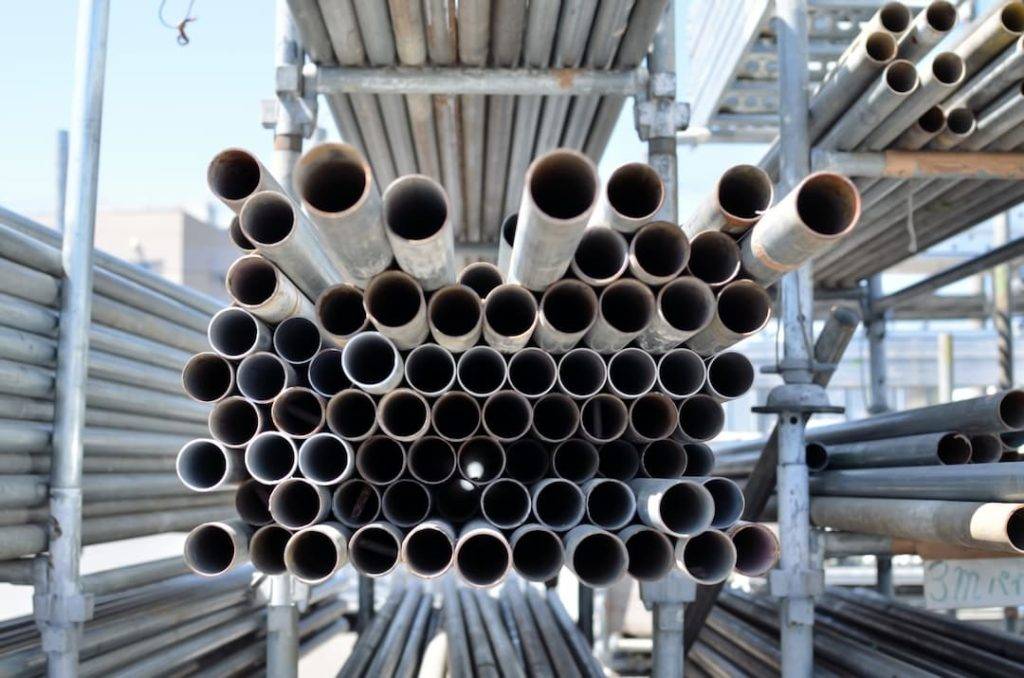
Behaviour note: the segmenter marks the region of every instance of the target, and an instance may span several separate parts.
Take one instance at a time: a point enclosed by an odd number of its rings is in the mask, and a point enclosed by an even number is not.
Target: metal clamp
[[[275,74],[275,92],[278,98],[261,100],[261,126],[266,129],[277,129],[279,122],[286,120],[295,128],[294,132],[299,133],[306,138],[311,138],[317,128],[318,103],[315,76],[306,75],[303,70],[303,66],[299,64],[278,65]],[[288,115],[282,116],[281,111],[282,106]]]
[[[668,604],[684,605],[695,600],[696,590],[696,582],[679,572],[672,571],[663,579],[656,581],[640,583],[640,597],[646,609],[650,610],[655,605]]]
[[[641,140],[647,141],[652,138],[674,138],[677,132],[685,130],[689,124],[690,114],[690,107],[689,103],[677,101],[668,101],[663,98],[641,100],[638,96],[634,110],[635,126]]]
[[[830,405],[825,389],[820,385],[812,383],[781,384],[772,389],[764,406],[753,407],[751,411],[761,414],[771,414],[790,413],[796,415],[801,414],[824,413],[843,413],[844,407]]]
[[[46,653],[68,651],[71,639],[62,629],[75,624],[79,624],[92,619],[94,611],[94,596],[90,594],[50,594],[44,590],[33,595],[33,615],[41,636],[42,651]]]
[[[824,590],[824,574],[822,570],[816,569],[787,570],[777,569],[770,572],[768,578],[769,588],[772,595],[779,598],[789,598],[812,597],[820,595]]]

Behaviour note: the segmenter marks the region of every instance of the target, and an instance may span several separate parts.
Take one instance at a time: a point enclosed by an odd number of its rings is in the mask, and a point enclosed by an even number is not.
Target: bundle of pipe
[[[227,287],[236,304],[215,314],[207,333],[212,350],[190,359],[183,382],[190,396],[213,403],[209,436],[183,445],[175,467],[184,485],[201,493],[234,489],[238,520],[212,519],[189,534],[185,559],[196,572],[213,577],[250,560],[264,574],[290,573],[304,582],[320,582],[348,563],[365,576],[385,576],[403,562],[413,575],[430,580],[453,568],[472,587],[493,587],[513,569],[531,581],[545,581],[567,565],[585,585],[604,587],[627,575],[653,581],[675,567],[702,583],[723,581],[736,568],[761,575],[777,551],[771,533],[735,526],[744,505],[735,482],[712,474],[713,458],[705,444],[724,427],[723,402],[742,396],[753,384],[754,370],[746,356],[726,348],[766,325],[771,308],[765,289],[751,280],[737,280],[741,248],[720,228],[744,219],[752,225],[771,199],[771,186],[757,168],[740,168],[723,181],[692,242],[678,225],[654,219],[664,193],[658,174],[642,163],[625,165],[601,188],[593,163],[577,152],[556,148],[529,167],[507,271],[476,266],[454,274],[449,201],[443,188],[423,176],[401,176],[377,198],[365,160],[352,147],[327,143],[301,157],[294,178],[302,206],[291,203],[255,158],[235,148],[218,155],[209,168],[210,186],[239,216],[239,231],[255,247],[228,270]],[[744,195],[752,179],[762,190],[753,198]]]
[[[851,590],[833,587],[815,600],[814,675],[890,675],[913,676],[950,675],[1016,675],[1024,671],[1024,643],[1019,638],[908,605],[863,589]],[[689,661],[710,675],[775,675],[780,669],[778,603],[770,598],[733,590],[722,595],[689,655]]]

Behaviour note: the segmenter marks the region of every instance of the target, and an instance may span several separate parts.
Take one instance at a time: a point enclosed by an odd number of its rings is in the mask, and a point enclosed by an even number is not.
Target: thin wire
[[[198,19],[191,14],[196,0],[190,0],[184,18],[176,24],[169,23],[164,17],[164,9],[168,0],[161,0],[158,10],[158,20],[167,28],[179,31],[175,41],[181,46],[189,45],[190,39],[186,32],[187,24]]]

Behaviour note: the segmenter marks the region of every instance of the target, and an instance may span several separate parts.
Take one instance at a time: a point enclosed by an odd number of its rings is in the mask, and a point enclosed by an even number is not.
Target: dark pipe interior
[[[363,293],[352,285],[335,285],[322,293],[317,302],[316,310],[318,319],[326,331],[332,334],[340,336],[348,336],[360,330],[366,324],[366,313],[363,301]]]
[[[259,413],[255,404],[248,402],[241,398],[233,397],[219,402],[214,406],[209,419],[210,430],[214,438],[228,445],[242,445],[248,442],[259,432],[260,422]]]
[[[346,373],[351,379],[362,384],[372,385],[382,383],[392,374],[397,364],[397,358],[395,350],[392,344],[382,336],[371,333],[363,333],[352,339],[346,346],[343,353],[343,366]]]
[[[719,434],[724,426],[725,415],[722,406],[710,397],[698,395],[683,401],[679,410],[679,428],[689,437],[697,441],[709,440]]]
[[[547,484],[537,492],[534,503],[534,511],[538,520],[542,523],[558,530],[566,530],[578,524],[583,517],[585,509],[583,496],[578,486],[567,480],[557,480]]]
[[[499,392],[489,397],[483,406],[482,415],[485,428],[493,435],[502,439],[514,439],[526,434],[529,430],[531,419],[531,409],[529,401],[521,395],[513,392]]]
[[[513,562],[518,572],[523,576],[533,581],[544,581],[556,575],[561,568],[564,560],[562,543],[556,534],[550,531],[542,529],[535,529],[526,532],[519,537],[513,547]]]
[[[530,179],[529,189],[532,199],[542,213],[556,219],[571,219],[582,215],[593,205],[598,188],[595,175],[589,163],[581,157],[574,154],[554,152],[535,161]]]
[[[772,184],[770,178],[759,168],[749,165],[738,165],[727,170],[720,179],[718,185],[718,200],[723,209],[728,213],[743,220],[757,218],[770,207],[772,196]]]
[[[549,466],[549,455],[545,446],[538,441],[530,438],[524,438],[510,444],[506,451],[506,467],[505,472],[508,477],[526,484],[531,484],[537,482],[546,476]]]
[[[222,448],[212,442],[201,440],[195,440],[186,445],[181,451],[177,459],[177,470],[183,480],[193,487],[200,489],[212,489],[223,481],[228,469],[228,463]]]
[[[333,396],[329,402],[327,410],[327,424],[331,431],[346,439],[359,439],[371,432],[375,426],[376,410],[376,404],[371,396],[361,391],[350,389]]]
[[[607,586],[619,579],[626,571],[628,556],[618,539],[612,535],[605,533],[594,533],[582,539],[577,546],[573,555],[573,568],[580,580],[589,585],[600,587]]]
[[[352,386],[351,382],[345,374],[342,368],[342,353],[340,349],[329,348],[321,351],[313,358],[309,366],[308,377],[311,386],[321,394],[330,397]]]
[[[647,392],[653,387],[657,376],[657,368],[652,357],[645,351],[628,348],[615,354],[608,363],[608,382],[626,397],[635,397]]]
[[[432,420],[434,428],[439,435],[454,440],[463,440],[473,435],[479,427],[481,418],[480,408],[475,399],[471,396],[463,392],[449,392],[438,398],[435,402],[432,413]]]
[[[616,440],[604,444],[598,449],[599,459],[598,473],[604,477],[625,481],[633,479],[639,470],[640,458],[636,446],[629,442],[622,440]]]
[[[646,581],[659,579],[672,569],[674,565],[674,555],[671,543],[664,535],[652,529],[644,529],[636,532],[624,542],[629,556],[628,572],[637,579]]]
[[[648,287],[634,280],[619,280],[606,287],[600,298],[601,315],[612,327],[624,333],[636,333],[647,327],[653,317],[655,301],[653,295]]]
[[[345,474],[352,462],[349,452],[344,443],[337,438],[328,434],[314,436],[304,441],[300,449],[300,465],[303,475],[310,480],[321,483],[332,483]]]
[[[422,240],[430,237],[439,232],[448,219],[447,203],[443,189],[432,180],[410,177],[405,177],[393,183],[385,193],[384,211],[387,224],[396,235],[407,240]]]
[[[406,437],[413,436],[424,430],[429,418],[429,407],[423,398],[413,392],[404,390],[390,392],[380,403],[380,421],[383,429],[395,437]]]
[[[674,397],[685,397],[696,393],[701,387],[705,378],[705,369],[702,359],[692,351],[686,350],[674,350],[665,354],[658,365],[659,380],[662,388]]]
[[[438,290],[433,294],[429,308],[430,320],[438,331],[442,334],[453,337],[460,337],[469,333],[476,328],[481,318],[481,306],[480,299],[474,291],[465,285],[452,285]]]
[[[579,424],[580,415],[579,410],[574,401],[569,397],[563,394],[550,394],[541,398],[534,404],[533,417],[533,427],[539,435],[549,440],[557,441],[566,439],[575,432]]]
[[[371,483],[380,484],[385,484],[398,480],[405,468],[404,450],[400,442],[384,436],[373,436],[362,443],[356,453],[356,466],[361,475]]]
[[[400,527],[411,527],[422,521],[428,516],[431,506],[431,499],[428,490],[420,483],[410,480],[400,480],[387,487],[382,498],[382,510],[385,517],[390,522]]]
[[[296,184],[301,192],[302,200],[321,212],[336,213],[343,212],[356,204],[364,193],[367,185],[367,175],[363,165],[354,154],[346,153],[338,149],[317,150],[296,166]]]
[[[294,472],[296,460],[293,443],[285,436],[272,431],[258,437],[251,443],[246,451],[246,462],[250,472],[261,481],[272,483],[280,482],[291,476]]]
[[[272,407],[273,419],[280,430],[290,435],[297,436],[307,436],[317,431],[323,423],[324,409],[322,401],[313,392],[303,389],[296,389],[285,392],[275,400]]]
[[[596,352],[584,349],[574,349],[563,356],[559,363],[558,373],[561,386],[570,394],[575,397],[588,397],[599,391],[606,381],[607,373],[604,361]]]
[[[417,282],[410,275],[397,271],[387,271],[373,278],[365,290],[364,299],[368,313],[379,323],[387,327],[401,327],[414,320],[424,303],[423,293]]]
[[[257,245],[273,245],[284,241],[294,230],[296,218],[293,206],[285,197],[275,193],[268,192],[259,194],[246,202],[241,215],[243,229],[247,236]]]
[[[498,390],[504,383],[507,375],[505,361],[501,354],[494,350],[487,347],[476,347],[463,354],[459,360],[457,370],[458,378],[464,389],[474,394],[486,395]]]
[[[722,284],[733,278],[739,269],[740,259],[739,250],[734,240],[724,233],[713,231],[705,231],[694,237],[690,243],[691,253],[688,265],[690,273],[695,277],[711,285]]]
[[[379,575],[387,572],[393,568],[398,561],[400,545],[391,533],[382,528],[374,526],[368,526],[353,537],[350,543],[350,552],[349,556],[354,566],[360,571],[370,575]]]
[[[641,463],[646,474],[653,478],[679,478],[686,472],[688,461],[687,451],[685,445],[676,440],[666,439],[651,442],[644,449],[641,459]]]
[[[341,484],[335,492],[332,505],[334,515],[343,523],[351,527],[360,527],[373,521],[378,515],[380,511],[380,494],[373,486],[361,479],[351,479]]]
[[[531,505],[530,495],[526,488],[520,482],[505,478],[495,481],[486,487],[481,496],[481,509],[484,516],[497,527],[505,529],[516,527],[528,518]]]
[[[660,207],[663,197],[663,185],[659,176],[650,166],[642,163],[631,163],[622,166],[614,171],[608,181],[606,190],[609,203],[620,214],[632,218],[642,218],[650,216]]]
[[[458,450],[457,459],[460,472],[465,479],[480,484],[485,484],[499,477],[504,468],[505,462],[503,449],[498,441],[486,436],[476,436],[463,443]]]
[[[292,534],[290,531],[278,525],[268,525],[253,534],[249,547],[250,557],[255,568],[261,573],[271,575],[282,574],[286,572],[286,567],[284,557],[285,547]]]
[[[405,556],[409,566],[416,572],[429,576],[438,575],[448,567],[453,557],[453,546],[448,536],[438,529],[426,528],[415,531],[409,535],[406,541]]]
[[[550,390],[555,384],[557,367],[549,353],[536,348],[526,348],[515,353],[511,358],[508,365],[508,371],[509,383],[518,391],[529,397],[539,396]]]
[[[297,529],[313,524],[318,518],[321,508],[321,498],[316,486],[306,481],[293,479],[278,485],[271,499],[271,511],[277,521],[286,528]]]
[[[313,322],[303,317],[295,316],[282,321],[276,328],[274,332],[274,348],[281,357],[290,362],[298,364],[304,363],[312,359],[321,348],[321,337],[318,329]]]
[[[624,403],[617,397],[607,394],[599,394],[586,402],[581,409],[581,427],[592,437],[600,441],[607,441],[621,436],[627,426],[628,412]]]
[[[230,567],[235,555],[235,546],[229,534],[222,528],[216,525],[204,525],[192,531],[186,539],[186,551],[189,555],[192,566],[202,573],[208,575],[220,574]]]
[[[247,356],[240,364],[237,370],[237,379],[239,391],[248,398],[262,402],[269,402],[283,391],[287,385],[287,370],[278,357],[268,352],[261,352]]]
[[[406,376],[410,386],[421,392],[432,394],[440,392],[450,385],[455,377],[456,365],[451,355],[445,349],[433,344],[424,344],[412,351],[407,358],[406,365]]]
[[[587,228],[574,254],[574,261],[580,272],[589,277],[598,280],[606,280],[614,277],[621,273],[626,264],[628,256],[628,246],[624,238],[615,231],[607,227]]]
[[[182,375],[185,390],[193,397],[204,402],[211,402],[227,395],[232,385],[232,372],[230,363],[225,359],[214,354],[202,353],[194,356],[187,362]]]
[[[212,346],[219,352],[228,356],[240,356],[252,350],[257,340],[258,330],[255,319],[247,312],[240,309],[226,309],[215,316],[211,323],[209,330],[209,336]],[[241,299],[242,303],[248,303]]]
[[[216,194],[228,200],[240,200],[245,198],[255,191],[259,185],[260,173],[259,164],[251,154],[239,149],[230,149],[217,154],[211,162],[208,168],[208,183]]]
[[[689,257],[689,243],[684,233],[677,225],[667,222],[655,222],[640,229],[634,237],[632,243],[633,254],[637,263],[648,274],[662,278],[678,275],[686,265]]]
[[[484,310],[488,324],[494,331],[503,336],[517,336],[529,331],[536,321],[538,309],[537,302],[531,293],[523,287],[509,285],[497,288],[489,294]]]
[[[546,321],[556,330],[567,333],[582,332],[591,326],[597,316],[597,298],[591,288],[580,281],[572,280],[562,280],[550,286],[543,295],[541,302],[541,310]]]
[[[596,447],[588,441],[578,438],[574,438],[559,444],[553,452],[551,463],[553,471],[560,477],[575,483],[582,483],[594,477],[598,471],[599,459]]]
[[[407,463],[411,474],[421,482],[433,484],[441,483],[451,477],[455,470],[456,464],[456,457],[455,450],[446,440],[433,436],[425,436],[413,443],[409,449]]]

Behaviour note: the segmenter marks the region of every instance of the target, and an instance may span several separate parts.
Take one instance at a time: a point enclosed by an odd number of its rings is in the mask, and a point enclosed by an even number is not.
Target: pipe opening
[[[1005,5],[1000,13],[1001,21],[1004,28],[1011,33],[1018,34],[1024,32],[1024,7],[1018,3],[1013,3]]]
[[[655,305],[654,295],[647,286],[634,280],[618,280],[605,288],[600,297],[601,314],[611,327],[623,333],[638,333],[647,327],[653,317]]]
[[[708,372],[707,381],[712,390],[726,398],[737,398],[745,394],[752,387],[755,376],[755,371],[749,359],[743,354],[733,351],[718,353],[709,363],[707,368]]]
[[[476,329],[481,320],[482,312],[480,298],[474,290],[464,284],[447,286],[433,293],[428,309],[429,319],[434,328],[442,334],[451,337],[460,337],[468,334]]]
[[[249,480],[242,483],[235,492],[234,504],[239,517],[245,522],[251,525],[265,525],[273,521],[269,511],[269,497],[272,488],[255,480]]]
[[[454,547],[448,536],[441,530],[430,527],[424,527],[414,531],[407,536],[404,545],[404,558],[411,571],[419,576],[428,577],[438,576],[447,570],[453,560],[454,552]]]
[[[378,385],[388,380],[398,366],[399,357],[393,343],[378,333],[364,332],[356,336],[346,344],[342,357],[342,365],[347,376],[355,383],[368,386]]]
[[[525,484],[531,484],[539,481],[546,476],[549,466],[549,455],[546,448],[539,442],[532,439],[525,438],[511,443],[506,451],[506,467],[505,472],[508,477]]]
[[[230,239],[235,246],[248,253],[255,252],[255,246],[245,235],[241,230],[240,221],[237,216],[233,216],[230,222],[228,231]]]
[[[919,81],[916,67],[910,61],[902,60],[898,60],[889,65],[884,72],[884,76],[888,85],[893,92],[901,94],[911,93],[917,86]]]
[[[224,357],[211,353],[200,353],[191,357],[184,366],[182,377],[184,389],[191,397],[203,402],[213,402],[227,396],[230,392],[234,382],[231,365]]]
[[[726,478],[720,478],[712,477],[703,482],[705,488],[711,495],[714,506],[714,514],[712,520],[712,527],[723,529],[735,523],[741,516],[744,506],[744,500],[742,492],[736,483]]]
[[[555,530],[567,530],[576,525],[582,520],[585,512],[585,504],[582,492],[578,486],[567,480],[558,479],[551,481],[536,489],[533,499],[533,507],[535,515],[538,521]]]
[[[406,379],[413,389],[427,395],[437,395],[449,389],[455,380],[456,366],[455,360],[449,352],[443,348],[434,344],[423,344],[414,349],[407,357],[405,368]]]
[[[664,189],[661,179],[651,166],[642,163],[628,163],[617,168],[608,180],[606,191],[609,204],[620,214],[629,218],[640,219],[652,216],[661,206],[664,196]]]
[[[382,485],[393,482],[399,478],[405,469],[405,454],[401,443],[386,436],[373,436],[362,443],[356,453],[356,468],[362,477],[372,483]]]
[[[436,497],[439,514],[449,520],[455,522],[463,522],[468,520],[476,514],[479,508],[479,499],[480,489],[468,480],[460,479],[453,479],[441,487]]]
[[[906,31],[910,25],[912,18],[910,10],[901,2],[889,2],[882,6],[878,11],[879,25],[887,31],[894,34],[900,34]]]
[[[353,285],[341,284],[330,287],[321,294],[316,302],[316,315],[321,325],[325,331],[333,335],[344,337],[352,335],[364,328],[367,320],[364,304],[363,293]]]
[[[259,337],[259,330],[258,321],[245,310],[234,308],[227,308],[217,313],[212,319],[208,328],[208,335],[212,346],[217,352],[230,358],[237,358],[254,350]],[[239,299],[240,303],[248,303],[243,300]]]
[[[286,528],[293,529],[300,529],[318,522],[322,518],[324,507],[323,489],[306,480],[292,478],[277,485],[271,495],[270,502],[270,510],[276,521]]]
[[[1018,508],[1011,513],[1006,522],[1006,531],[1008,539],[1013,548],[1018,551],[1024,551],[1024,508]]]
[[[635,496],[630,488],[621,482],[613,480],[596,481],[587,494],[586,503],[587,516],[593,524],[606,529],[619,529],[632,521],[636,510],[636,503]]]
[[[773,187],[771,180],[765,171],[753,165],[738,165],[730,168],[719,179],[717,187],[718,202],[725,213],[739,219],[757,219],[771,206]]]
[[[227,288],[231,297],[243,305],[252,306],[257,306],[271,299],[278,290],[278,273],[275,267],[269,262],[257,256],[251,256],[238,259],[231,266],[226,277]]]
[[[311,360],[319,351],[321,347],[321,337],[318,329],[314,323],[308,319],[300,316],[296,316],[285,319],[277,326],[274,332],[273,342],[275,351],[285,360],[294,364],[302,364]]]
[[[671,327],[682,332],[696,332],[708,325],[713,317],[715,310],[714,296],[706,284],[695,278],[679,278],[664,286],[658,296],[657,303],[661,315]]]
[[[423,293],[418,283],[409,275],[399,271],[387,271],[374,277],[367,286],[364,295],[364,301],[367,312],[375,322],[387,327],[401,327],[413,322],[424,305]]]
[[[331,434],[318,434],[302,442],[299,452],[299,467],[303,475],[312,482],[325,485],[331,485],[339,482],[344,478],[351,474],[353,461],[350,447],[345,442]]]
[[[664,439],[651,442],[644,449],[640,459],[640,463],[646,475],[652,478],[679,478],[687,471],[688,457],[685,445],[676,440]]]
[[[309,582],[318,582],[330,577],[343,564],[339,559],[338,549],[332,537],[319,530],[307,530],[294,535],[287,551],[288,568],[291,573],[301,580]]]
[[[740,256],[739,249],[736,243],[729,235],[716,231],[704,231],[693,237],[690,242],[691,253],[688,265],[690,273],[695,277],[711,285],[719,285],[727,283],[737,275],[740,265]]]
[[[939,462],[944,465],[953,465],[969,463],[972,450],[970,440],[965,436],[955,433],[948,433],[940,438],[938,442],[936,451]]]
[[[345,374],[341,366],[342,354],[341,349],[329,348],[321,351],[314,357],[310,363],[308,371],[308,379],[311,387],[320,394],[326,397],[331,397],[352,386],[351,382]]]
[[[727,329],[735,333],[744,335],[759,331],[768,321],[771,310],[771,301],[765,290],[755,283],[748,281],[739,281],[726,287],[719,293],[717,303],[717,313],[720,320]]]
[[[294,170],[294,181],[303,201],[321,212],[334,213],[344,212],[358,203],[367,192],[368,184],[368,169],[359,154],[354,149],[336,144],[325,144],[313,148],[300,159]]]
[[[917,123],[921,130],[929,134],[936,134],[941,132],[946,123],[946,116],[942,108],[935,106],[927,110],[918,120]]]
[[[448,219],[448,200],[442,187],[432,180],[423,176],[406,176],[395,181],[386,190],[384,196],[384,208],[387,225],[393,233],[406,240],[424,240],[440,232]]]
[[[820,173],[805,180],[797,195],[797,210],[801,219],[812,231],[827,236],[835,236],[845,232],[855,224],[858,217],[860,200],[856,187],[846,178],[836,174]]]
[[[1024,429],[1024,391],[1018,390],[1012,390],[1005,393],[1001,399],[999,405],[999,411],[1002,421],[1011,429]]]
[[[485,402],[482,409],[482,417],[484,428],[492,435],[501,440],[513,440],[521,437],[528,432],[532,421],[532,411],[529,401],[521,394],[510,391],[501,391],[490,396]]]
[[[457,368],[457,375],[459,383],[466,392],[476,397],[485,397],[499,390],[504,383],[507,375],[507,369],[505,360],[500,353],[489,347],[478,346],[470,349],[460,357]]]
[[[708,492],[702,486],[689,482],[680,482],[671,486],[663,492],[659,505],[660,516],[666,527],[676,534],[693,534],[702,530],[706,529],[713,515],[714,508],[712,500]]]
[[[950,132],[962,136],[970,135],[974,130],[976,126],[976,119],[972,111],[966,108],[957,108],[950,111],[947,116],[947,127]]]
[[[588,398],[598,393],[604,386],[607,376],[607,368],[603,359],[597,352],[589,349],[578,348],[570,351],[561,358],[558,369],[558,380],[562,389],[575,398]]]
[[[672,434],[678,424],[678,413],[672,400],[662,394],[654,393],[647,393],[634,401],[630,408],[630,423],[634,431],[643,438],[651,440],[666,438]]]
[[[432,411],[432,421],[435,431],[443,438],[454,441],[465,440],[474,434],[479,427],[481,419],[480,407],[472,396],[459,392],[451,392],[443,395],[435,401]]]
[[[592,587],[605,587],[611,585],[623,576],[627,567],[628,555],[622,542],[612,535],[604,532],[596,532],[581,538],[573,553],[573,570],[582,582]]]
[[[264,403],[270,402],[284,391],[289,386],[289,370],[279,357],[269,352],[260,352],[248,356],[240,363],[237,369],[238,390],[247,398],[254,401]]]
[[[811,442],[805,445],[805,457],[808,468],[812,471],[822,471],[828,466],[828,454],[827,449],[823,444]]]
[[[269,191],[264,191],[254,195],[247,200],[240,214],[241,225],[246,235],[257,245],[271,246],[283,242],[295,231],[296,215],[293,207],[287,198],[280,194]]]
[[[507,542],[501,537],[489,532],[479,532],[462,539],[456,551],[456,562],[459,573],[471,585],[482,587],[494,585],[503,578],[509,568],[511,556]]]
[[[537,348],[525,348],[513,354],[508,364],[508,379],[512,388],[528,397],[538,397],[550,391],[555,386],[557,367],[555,361],[549,353]]]
[[[548,441],[562,441],[573,435],[578,427],[580,416],[579,408],[571,398],[563,394],[548,394],[540,399],[534,404],[533,415],[533,427],[538,436]]]
[[[400,544],[393,534],[385,528],[373,525],[366,525],[355,533],[349,543],[349,557],[355,568],[359,571],[370,576],[381,576],[391,571],[397,564],[399,556]]]
[[[704,441],[712,439],[723,430],[725,421],[724,410],[721,405],[712,398],[704,395],[697,395],[684,400],[679,406],[679,428],[688,438],[698,441]]]
[[[494,289],[504,283],[501,271],[495,266],[487,262],[474,262],[463,268],[458,277],[458,282],[462,285],[469,288],[478,295],[479,299],[484,299]]]
[[[400,527],[411,527],[424,520],[429,514],[431,506],[431,499],[429,491],[421,484],[412,480],[400,480],[386,487],[382,499],[382,511],[385,518],[390,522]]]
[[[380,511],[380,494],[372,485],[361,479],[352,479],[342,483],[334,493],[332,505],[333,514],[341,522],[350,527],[357,528],[370,523],[377,518]]]
[[[555,474],[564,479],[576,483],[582,483],[593,478],[597,472],[599,464],[599,456],[596,447],[586,440],[575,438],[566,441],[560,444],[554,449],[551,459],[551,467]]]
[[[249,153],[240,149],[227,149],[217,154],[208,166],[207,179],[212,191],[222,199],[231,200],[242,200],[257,190],[260,180],[260,171],[259,162]]]
[[[280,433],[269,431],[259,435],[250,443],[245,452],[245,465],[254,479],[267,484],[276,484],[294,475],[297,463],[297,455],[294,443],[288,438]]]
[[[674,567],[674,557],[672,545],[668,538],[656,530],[644,528],[634,532],[624,541],[628,556],[628,573],[641,581],[650,581],[659,579],[666,575]]]
[[[182,482],[190,489],[201,491],[212,490],[225,481],[228,474],[229,464],[226,451],[222,447],[211,441],[199,439],[191,441],[181,448],[176,460],[176,471]]]
[[[612,355],[608,365],[608,381],[612,388],[620,393],[623,397],[632,398],[645,394],[653,388],[657,377],[657,367],[652,357],[647,352],[634,348],[627,348]]]
[[[628,411],[622,400],[609,394],[600,394],[585,402],[581,410],[581,428],[592,438],[600,442],[606,442],[621,436],[625,430],[628,423]]]
[[[421,482],[429,484],[438,484],[447,480],[454,474],[456,466],[456,454],[454,448],[446,441],[440,438],[432,436],[428,436],[419,439],[411,445],[408,451],[407,465],[412,476]]]
[[[540,312],[548,324],[557,331],[570,334],[582,332],[590,328],[597,316],[597,296],[589,286],[577,280],[562,280],[550,285],[543,295],[540,304]]]
[[[690,253],[689,242],[686,236],[678,226],[669,222],[655,222],[642,227],[634,237],[631,244],[632,253],[636,263],[644,271],[653,276],[660,278],[669,278],[679,275],[687,265]]]
[[[778,544],[769,530],[763,526],[753,525],[742,525],[735,529],[731,536],[736,552],[736,561],[735,568],[738,573],[747,576],[761,576],[773,567],[778,557]]]
[[[609,227],[600,226],[586,229],[575,252],[573,262],[578,273],[585,277],[601,283],[609,281],[621,275],[628,263],[628,244],[623,236]]]
[[[504,241],[509,247],[513,247],[517,228],[518,214],[511,214],[506,217],[501,227],[501,236]]]
[[[586,213],[593,205],[598,188],[596,175],[592,163],[583,156],[575,152],[553,151],[535,160],[527,174],[529,178],[529,191],[532,199],[541,212],[553,219],[566,220],[575,218]]]
[[[658,382],[662,390],[673,398],[684,398],[694,394],[702,388],[706,375],[706,368],[702,359],[694,352],[688,349],[675,349],[662,356],[658,363]]]
[[[487,520],[498,528],[509,529],[516,527],[524,522],[529,516],[531,505],[530,495],[524,485],[512,479],[502,478],[485,487],[481,496],[481,512]]]
[[[285,548],[292,535],[290,531],[278,525],[267,525],[255,532],[250,539],[249,550],[250,558],[256,570],[264,574],[271,575],[283,574],[287,571],[285,560]]]
[[[624,481],[632,480],[636,475],[640,467],[640,457],[636,447],[627,441],[615,440],[601,446],[598,451],[599,458],[598,471],[599,475],[608,478]]]
[[[715,457],[711,448],[707,444],[693,442],[683,444],[687,459],[685,475],[689,476],[700,477],[709,475],[712,471],[715,461]]]
[[[192,569],[203,575],[210,576],[219,575],[231,568],[236,556],[236,546],[231,534],[221,525],[210,523],[195,528],[186,538],[184,550],[186,560]]]
[[[261,415],[255,404],[251,403],[240,397],[235,396],[222,400],[215,404],[209,415],[209,426],[212,436],[218,441],[228,445],[237,447],[242,446],[249,442],[260,430],[262,423]]]
[[[328,404],[326,416],[328,427],[335,433],[344,439],[353,440],[361,440],[373,432],[376,424],[376,405],[372,397],[364,392],[353,389],[349,389],[341,392],[332,397]]]
[[[687,573],[699,582],[707,584],[720,582],[727,578],[735,565],[736,553],[731,541],[727,536],[717,530],[707,530],[688,539],[682,549],[682,564]]]
[[[897,47],[895,38],[889,33],[881,31],[877,31],[870,34],[864,42],[865,47],[865,51],[869,58],[878,63],[884,64],[895,58]]]
[[[287,390],[275,399],[272,406],[272,418],[278,429],[290,435],[298,437],[305,437],[317,432],[324,424],[324,406],[322,400],[312,391],[302,388],[293,388]]]
[[[494,480],[500,476],[505,467],[505,455],[501,444],[489,437],[483,436],[477,436],[468,440],[461,445],[457,454],[457,460],[459,471],[464,478],[474,483],[485,484]]]
[[[979,434],[970,437],[971,451],[970,463],[976,464],[997,462],[1001,458],[1003,450],[1002,440],[997,436],[992,434]]]
[[[953,85],[960,81],[964,77],[965,67],[963,59],[958,55],[952,52],[942,52],[935,57],[931,67],[933,75],[937,81],[945,85]],[[1024,6],[1020,8],[1024,11]]]
[[[536,321],[538,309],[537,303],[531,292],[525,288],[515,284],[506,284],[496,288],[488,295],[484,309],[487,322],[494,331],[503,336],[510,337],[518,336],[530,331]]]
[[[389,393],[381,400],[378,413],[382,430],[389,435],[396,438],[408,440],[422,434],[426,430],[429,420],[429,408],[423,397],[408,389],[401,389]]]
[[[561,541],[555,533],[546,529],[534,528],[527,531],[518,536],[512,548],[513,565],[518,573],[525,578],[532,581],[546,581],[557,575],[564,562],[564,555]]]

